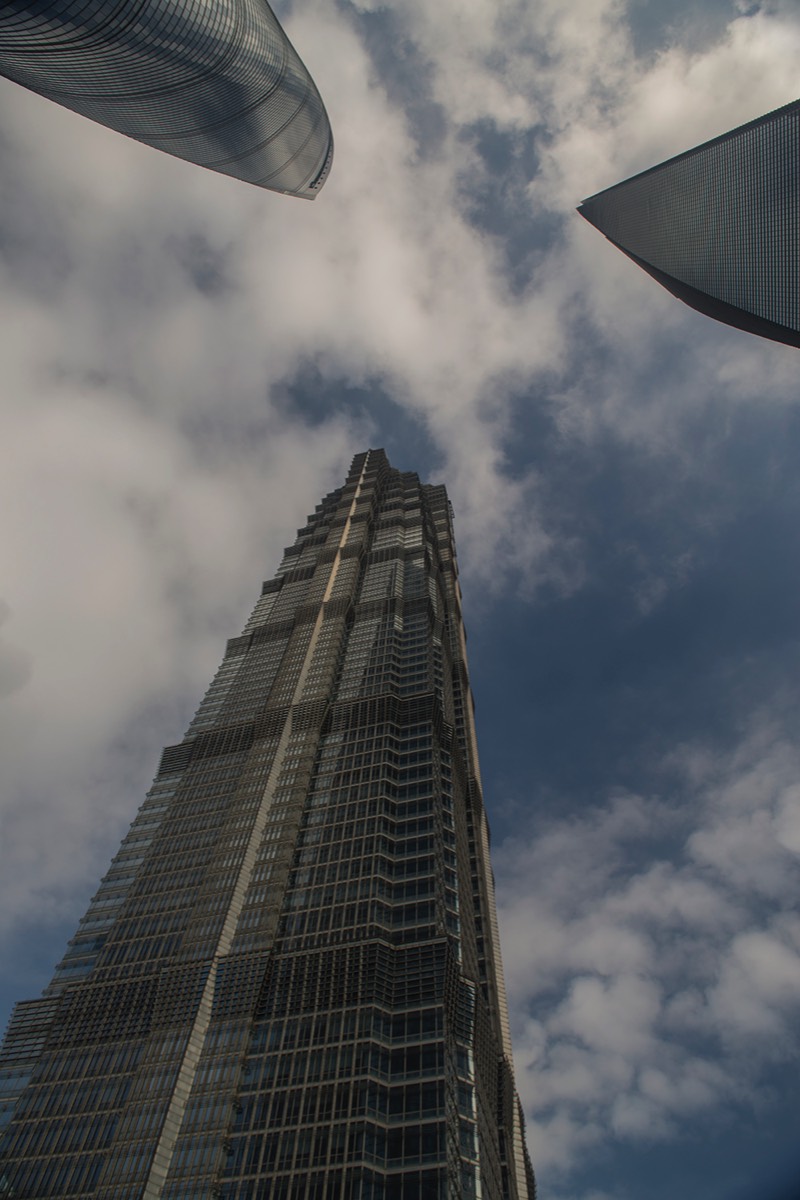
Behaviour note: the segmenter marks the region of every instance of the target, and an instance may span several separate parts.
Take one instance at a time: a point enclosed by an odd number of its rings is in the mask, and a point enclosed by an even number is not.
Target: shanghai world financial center
[[[796,101],[679,155],[585,200],[578,211],[642,268],[683,302],[718,321],[800,349],[800,101]]]
[[[0,1057],[0,1095],[5,1126],[0,1195],[31,1200],[200,1200],[533,1200],[534,1186],[514,1082],[486,821],[481,790],[450,507],[445,490],[392,468],[381,450],[357,455],[345,483],[319,503],[262,592],[241,636],[235,637],[182,742],[165,748],[153,785],[42,997],[15,1008]]]

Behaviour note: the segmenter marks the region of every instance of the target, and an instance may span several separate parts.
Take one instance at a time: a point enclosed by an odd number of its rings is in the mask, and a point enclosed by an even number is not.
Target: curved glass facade
[[[795,346],[800,346],[800,100],[784,107],[680,155],[585,200],[578,211],[647,272],[687,304],[722,322]]]
[[[444,489],[391,468],[382,450],[357,455],[345,484],[322,500],[264,588],[241,635],[229,640],[225,657],[181,744],[165,748],[155,781],[42,998],[17,1005],[0,1055],[0,1195],[33,1200],[536,1200],[513,1073],[486,820],[480,782],[450,506]]]
[[[332,135],[323,102],[309,74],[265,0],[18,0],[5,4],[0,25],[0,71],[9,78],[85,116],[158,149],[203,166],[282,193],[313,198],[326,179],[333,153]]]

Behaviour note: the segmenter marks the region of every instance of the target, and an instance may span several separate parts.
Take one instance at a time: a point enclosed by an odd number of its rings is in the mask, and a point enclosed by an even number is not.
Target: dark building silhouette
[[[182,742],[165,748],[154,783],[42,998],[16,1005],[0,1055],[3,1138],[0,1196],[49,1200],[90,1197],[100,1200],[533,1200],[535,1191],[513,1077],[486,818],[482,801],[450,507],[445,490],[391,468],[382,450],[357,455],[346,482],[319,504],[263,591],[242,634],[228,642],[225,658]]]
[[[9,0],[0,17],[0,73],[84,116],[175,156],[278,192],[313,198],[326,179],[334,149],[327,114],[314,83],[265,0]]]
[[[796,347],[800,346],[800,100],[788,105],[639,174],[584,201],[577,211],[663,286],[693,308],[724,323]]]

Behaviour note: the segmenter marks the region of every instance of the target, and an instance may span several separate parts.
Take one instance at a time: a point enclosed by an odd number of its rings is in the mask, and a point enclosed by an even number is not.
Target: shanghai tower
[[[534,1200],[535,1189],[515,1086],[453,534],[452,511],[445,490],[392,468],[382,450],[357,455],[345,483],[322,500],[263,589],[243,633],[228,642],[224,659],[182,741],[164,749],[154,782],[42,997],[16,1005],[0,1054],[0,1196],[40,1200]]]
[[[313,200],[325,181],[334,155],[331,129],[319,91],[265,0],[8,0],[0,16],[0,73],[80,114],[167,153],[271,190]]]

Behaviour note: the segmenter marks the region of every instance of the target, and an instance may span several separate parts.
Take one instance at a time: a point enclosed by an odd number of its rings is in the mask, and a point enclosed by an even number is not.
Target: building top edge
[[[747,131],[769,123],[781,117],[796,112],[800,115],[800,98],[695,146],[690,148],[626,178],[583,199],[577,207],[577,211],[594,225],[592,220],[584,210],[584,206],[589,205],[594,201],[631,183],[691,157],[714,146],[736,138]]]

